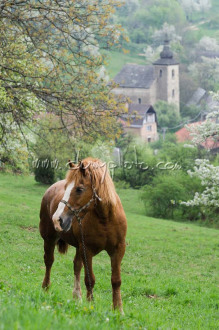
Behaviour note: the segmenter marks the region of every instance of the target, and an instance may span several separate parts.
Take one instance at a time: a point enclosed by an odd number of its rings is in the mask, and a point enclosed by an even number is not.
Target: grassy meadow
[[[141,65],[146,65],[146,59],[144,56],[140,56],[135,52],[124,54],[125,53],[121,50],[117,50],[119,51],[115,51],[105,52],[108,57],[106,68],[108,76],[113,79],[116,75],[116,74],[120,72],[124,65],[130,63],[135,63]]]
[[[181,223],[165,220],[149,218],[145,216],[143,206],[138,197],[138,191],[131,190],[123,190],[119,191],[128,219],[127,249],[122,265],[122,293],[125,316],[111,310],[110,258],[103,252],[94,259],[94,271],[96,278],[96,283],[94,293],[95,303],[90,304],[85,301],[85,288],[82,276],[83,303],[78,303],[72,300],[73,276],[72,261],[75,253],[74,248],[70,248],[67,255],[61,256],[56,252],[51,278],[52,284],[48,293],[40,289],[44,274],[43,249],[43,243],[38,230],[40,202],[46,186],[35,183],[33,177],[25,177],[6,174],[0,174],[0,310],[0,329],[12,330],[19,329],[119,329],[219,329],[219,234],[218,230],[201,227],[188,223]]]

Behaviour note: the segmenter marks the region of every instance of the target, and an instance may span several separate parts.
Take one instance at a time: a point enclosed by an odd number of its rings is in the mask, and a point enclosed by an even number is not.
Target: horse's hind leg
[[[42,287],[46,289],[49,287],[50,283],[50,278],[51,268],[54,261],[54,257],[55,241],[48,241],[44,240],[44,260],[46,268],[45,276],[42,285]]]
[[[81,256],[77,247],[76,249],[76,253],[73,264],[74,264],[74,283],[73,294],[73,298],[77,298],[76,299],[82,300],[81,288],[80,283],[80,274],[83,264]]]
[[[120,244],[114,252],[110,255],[111,259],[111,267],[112,271],[111,280],[113,295],[113,308],[115,309],[119,309],[121,313],[123,313],[122,302],[120,289],[121,283],[121,272],[120,268],[121,266],[121,262],[125,252],[125,242],[124,244]]]

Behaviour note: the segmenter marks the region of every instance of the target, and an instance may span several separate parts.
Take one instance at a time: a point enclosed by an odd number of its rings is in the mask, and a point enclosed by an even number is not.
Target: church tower
[[[171,51],[168,38],[166,38],[164,42],[164,46],[162,51],[160,54],[160,59],[153,63],[155,75],[155,78],[157,82],[157,87],[156,96],[157,100],[162,100],[175,105],[178,113],[179,113],[180,109],[180,103],[179,80],[179,63],[175,60],[173,56],[173,52]]]

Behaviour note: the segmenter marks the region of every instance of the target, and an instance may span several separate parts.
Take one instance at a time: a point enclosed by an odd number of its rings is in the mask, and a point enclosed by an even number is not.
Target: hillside
[[[0,263],[0,299],[1,303],[0,318],[1,329],[109,329],[206,329],[217,329],[219,325],[218,313],[219,303],[219,292],[218,281],[219,267],[218,231],[186,223],[178,223],[166,220],[149,218],[143,215],[143,207],[138,197],[138,190],[123,190],[119,191],[128,219],[127,249],[122,266],[122,292],[125,315],[121,316],[111,311],[110,265],[108,256],[104,253],[94,258],[94,271],[96,278],[96,283],[94,293],[95,305],[86,303],[84,283],[82,283],[83,297],[83,304],[77,304],[72,301],[72,293],[73,280],[72,261],[74,254],[74,248],[70,249],[67,256],[61,256],[56,253],[56,259],[52,271],[52,285],[48,293],[42,292],[41,283],[44,275],[43,252],[43,242],[38,231],[39,214],[40,202],[46,187],[35,183],[33,177],[14,176],[7,174],[0,174],[0,212],[1,216],[0,237],[1,246]]]
[[[145,27],[141,28],[141,32],[142,36],[145,35],[145,41],[143,42],[135,36],[136,30],[143,19],[140,14],[138,8],[136,8],[132,11],[126,8],[131,8],[132,1],[126,1],[127,5],[124,7],[124,11],[128,16],[123,19],[120,15],[121,8],[117,15],[117,19],[126,30],[127,35],[130,37],[130,43],[122,42],[122,48],[128,50],[128,54],[124,54],[123,50],[114,50],[108,52],[109,58],[107,67],[108,75],[112,78],[118,73],[125,64],[132,63],[142,64],[146,63],[146,58],[142,56],[146,47],[153,44],[153,40],[152,36],[155,31],[161,28],[162,21],[157,20],[150,23],[149,18],[145,23]],[[168,15],[166,16],[166,20],[164,19],[167,23],[176,27],[177,33],[182,39],[181,42],[182,47],[181,52],[183,48],[187,51],[190,51],[194,44],[198,42],[202,37],[207,36],[216,39],[219,43],[219,2],[216,0],[211,0],[211,8],[204,12],[194,12],[190,20],[184,19],[179,27],[177,27],[178,21],[171,21],[172,17],[170,16],[168,21]],[[149,16],[150,10],[151,2],[146,0],[142,2],[142,7]],[[157,11],[162,10],[163,1],[157,0]],[[185,60],[184,55],[182,55],[181,62]],[[174,0],[172,0],[168,3],[174,3]],[[150,34],[148,31],[148,25],[150,28]],[[162,14],[165,18],[165,13]],[[130,25],[127,24],[131,21]]]

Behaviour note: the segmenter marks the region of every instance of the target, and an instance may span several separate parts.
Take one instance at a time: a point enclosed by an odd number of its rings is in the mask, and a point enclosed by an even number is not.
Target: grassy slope
[[[42,292],[41,283],[44,275],[43,252],[43,243],[38,231],[38,216],[40,203],[45,187],[34,183],[33,177],[19,177],[0,174],[0,244],[1,248],[0,259],[0,329],[129,329],[215,329],[219,328],[219,310],[218,264],[219,255],[218,230],[203,228],[189,224],[176,223],[169,221],[148,218],[143,215],[143,208],[138,198],[138,192],[131,190],[120,191],[120,195],[125,208],[128,219],[127,251],[122,266],[122,276],[123,280],[122,291],[124,305],[125,317],[111,311],[110,265],[108,256],[104,252],[94,258],[94,272],[96,276],[95,297],[95,306],[87,304],[84,299],[82,304],[73,303],[71,294],[73,280],[72,263],[74,248],[70,249],[67,256],[61,256],[56,253],[56,259],[52,272],[52,287],[48,293]],[[84,284],[82,284],[83,294],[85,296]]]
[[[108,74],[109,74],[110,78],[114,78],[116,74],[120,71],[125,64],[130,63],[134,63],[142,65],[146,65],[146,61],[144,57],[139,55],[135,53],[124,54],[122,50],[120,51],[113,51],[106,53],[108,58],[106,69]]]

